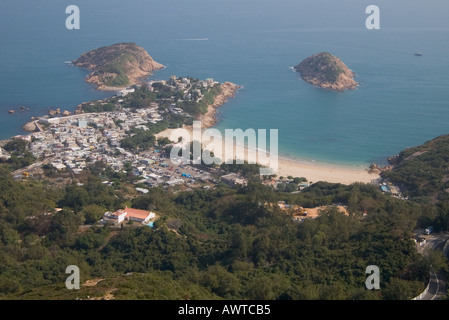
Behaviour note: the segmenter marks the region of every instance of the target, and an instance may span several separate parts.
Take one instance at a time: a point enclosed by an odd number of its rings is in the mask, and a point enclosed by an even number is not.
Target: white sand
[[[368,168],[357,167],[338,165],[323,163],[315,163],[299,159],[295,160],[278,157],[276,162],[272,159],[270,166],[275,172],[278,177],[283,176],[304,177],[310,182],[326,181],[334,183],[351,184],[356,182],[369,183],[373,180],[379,178],[379,174],[374,174],[368,173]],[[230,158],[235,158],[236,152],[240,152],[245,155],[244,160],[254,159],[263,165],[264,163],[260,161],[255,150],[248,152],[248,148],[239,146],[235,147],[233,152],[228,152],[225,147],[223,140],[221,159],[224,161]],[[166,137],[170,139],[170,137],[175,129],[168,129],[156,135],[157,138],[162,137]],[[215,141],[208,145],[215,151],[220,149],[219,142]],[[192,140],[192,127],[183,127],[189,134]],[[209,141],[203,141],[203,145],[209,144]],[[177,137],[173,137],[172,141],[177,141]],[[214,152],[217,157],[219,152]]]

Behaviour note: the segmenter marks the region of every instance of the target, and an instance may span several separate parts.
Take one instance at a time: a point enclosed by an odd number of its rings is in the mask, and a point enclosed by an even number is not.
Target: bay
[[[374,162],[384,164],[387,157],[404,149],[449,132],[449,5],[444,1],[376,1],[381,11],[381,30],[367,30],[365,25],[367,1],[245,0],[212,1],[208,0],[133,1],[101,0],[92,1],[18,0],[0,2],[0,140],[23,132],[20,127],[32,117],[43,115],[51,108],[73,111],[82,102],[112,96],[110,92],[98,91],[83,80],[89,71],[67,66],[64,61],[76,59],[82,53],[95,48],[120,42],[133,42],[145,48],[154,59],[167,67],[153,75],[153,79],[167,79],[170,75],[191,76],[202,79],[211,77],[220,82],[230,81],[243,86],[234,99],[220,108],[218,129],[230,128],[279,129],[279,149],[282,156],[321,162],[359,166]],[[330,92],[307,84],[291,68],[310,55],[325,50],[341,58],[357,75],[358,89],[344,92]],[[78,5],[81,13],[81,30],[65,29],[65,8],[72,4]],[[7,111],[22,105],[29,107],[31,111],[10,115]],[[413,54],[419,51],[424,54],[420,58]]]

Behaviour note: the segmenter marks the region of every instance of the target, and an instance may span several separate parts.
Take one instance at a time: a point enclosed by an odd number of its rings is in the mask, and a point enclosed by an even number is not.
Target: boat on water
[[[422,56],[422,53],[421,52],[417,52],[416,54],[415,52],[415,56]]]

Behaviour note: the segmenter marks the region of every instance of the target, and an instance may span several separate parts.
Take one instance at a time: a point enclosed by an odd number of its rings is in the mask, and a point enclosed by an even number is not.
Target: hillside
[[[149,76],[152,72],[160,69],[165,66],[157,62],[142,48],[133,43],[120,43],[109,46],[98,48],[82,54],[79,58],[73,61],[74,65],[85,68],[91,71],[86,80],[87,82],[96,84],[101,91],[109,88],[107,87],[114,87],[118,88],[127,86],[138,83],[139,79]]]
[[[317,86],[327,89],[338,91],[342,91],[356,88],[358,84],[354,79],[354,73],[338,58],[327,52],[320,52],[322,53],[315,54],[307,58],[293,68],[297,71],[301,73],[301,78],[305,81]]]
[[[80,184],[74,183],[64,188],[43,188],[39,181],[16,181],[5,169],[0,172],[0,299],[120,299],[240,299],[259,300],[288,299],[298,300],[309,299],[411,299],[424,289],[428,273],[428,263],[418,254],[410,236],[416,220],[426,212],[417,204],[388,197],[373,186],[359,184],[350,186],[318,183],[299,194],[282,193],[255,182],[238,190],[222,186],[212,190],[201,190],[173,193],[161,188],[151,188],[147,194],[132,198],[123,191],[124,181],[119,187],[107,186],[93,173],[86,172]],[[134,208],[153,208],[162,215],[152,228],[125,223],[123,227],[86,225],[88,215],[94,207],[102,212],[124,207],[127,202]],[[280,209],[260,204],[281,201],[311,207],[341,203],[346,204],[350,215],[345,215],[331,206],[322,211],[318,218],[297,222]],[[365,269],[373,260],[382,271],[382,287],[380,292],[367,291],[363,285],[366,278]],[[80,268],[81,289],[70,291],[64,288],[66,266],[74,264]],[[361,208],[369,214],[362,219]],[[65,209],[56,212],[55,207]]]
[[[415,198],[419,197],[424,201],[430,200],[434,202],[438,200],[443,200],[449,196],[449,135],[443,135],[427,142],[422,145],[406,149],[401,152],[396,156],[389,159],[394,169],[382,173],[381,176],[400,187],[404,194],[410,197]]]
[[[35,300],[124,300],[173,300],[216,300],[221,298],[216,295],[209,292],[205,288],[187,281],[172,279],[170,272],[155,271],[144,273],[135,273],[131,272],[124,274],[120,274],[108,277],[87,280],[80,284],[80,290],[67,290],[64,280],[54,284],[47,284],[27,291],[26,293],[18,295],[10,295],[8,299]]]

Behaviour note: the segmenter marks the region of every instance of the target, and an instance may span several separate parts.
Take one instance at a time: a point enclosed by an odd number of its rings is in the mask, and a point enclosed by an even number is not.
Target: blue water
[[[83,81],[88,71],[65,65],[63,61],[76,59],[83,52],[102,46],[124,41],[133,42],[145,48],[154,59],[167,67],[151,76],[156,79],[166,79],[172,74],[234,82],[243,86],[236,97],[220,109],[218,128],[279,129],[279,149],[282,155],[318,161],[355,165],[365,165],[370,162],[385,163],[385,158],[402,150],[449,132],[449,4],[446,0],[420,1],[372,1],[348,0],[342,1],[320,0],[315,1],[297,0],[230,0],[222,1],[200,0],[120,1],[116,0],[76,1],[49,0],[17,1],[0,2],[0,139],[23,133],[20,127],[32,116],[45,114],[50,107],[73,111],[82,102],[113,95],[99,91]],[[331,92],[316,88],[300,80],[299,75],[290,69],[308,56],[321,51],[328,51],[340,57],[356,74],[361,86],[355,91]],[[78,5],[81,12],[81,30],[65,29],[65,7],[72,4]],[[381,30],[365,29],[365,8],[371,4],[378,4],[381,14]],[[6,111],[22,105],[29,107],[30,111],[11,115]],[[422,57],[413,56],[416,51],[424,52]]]

